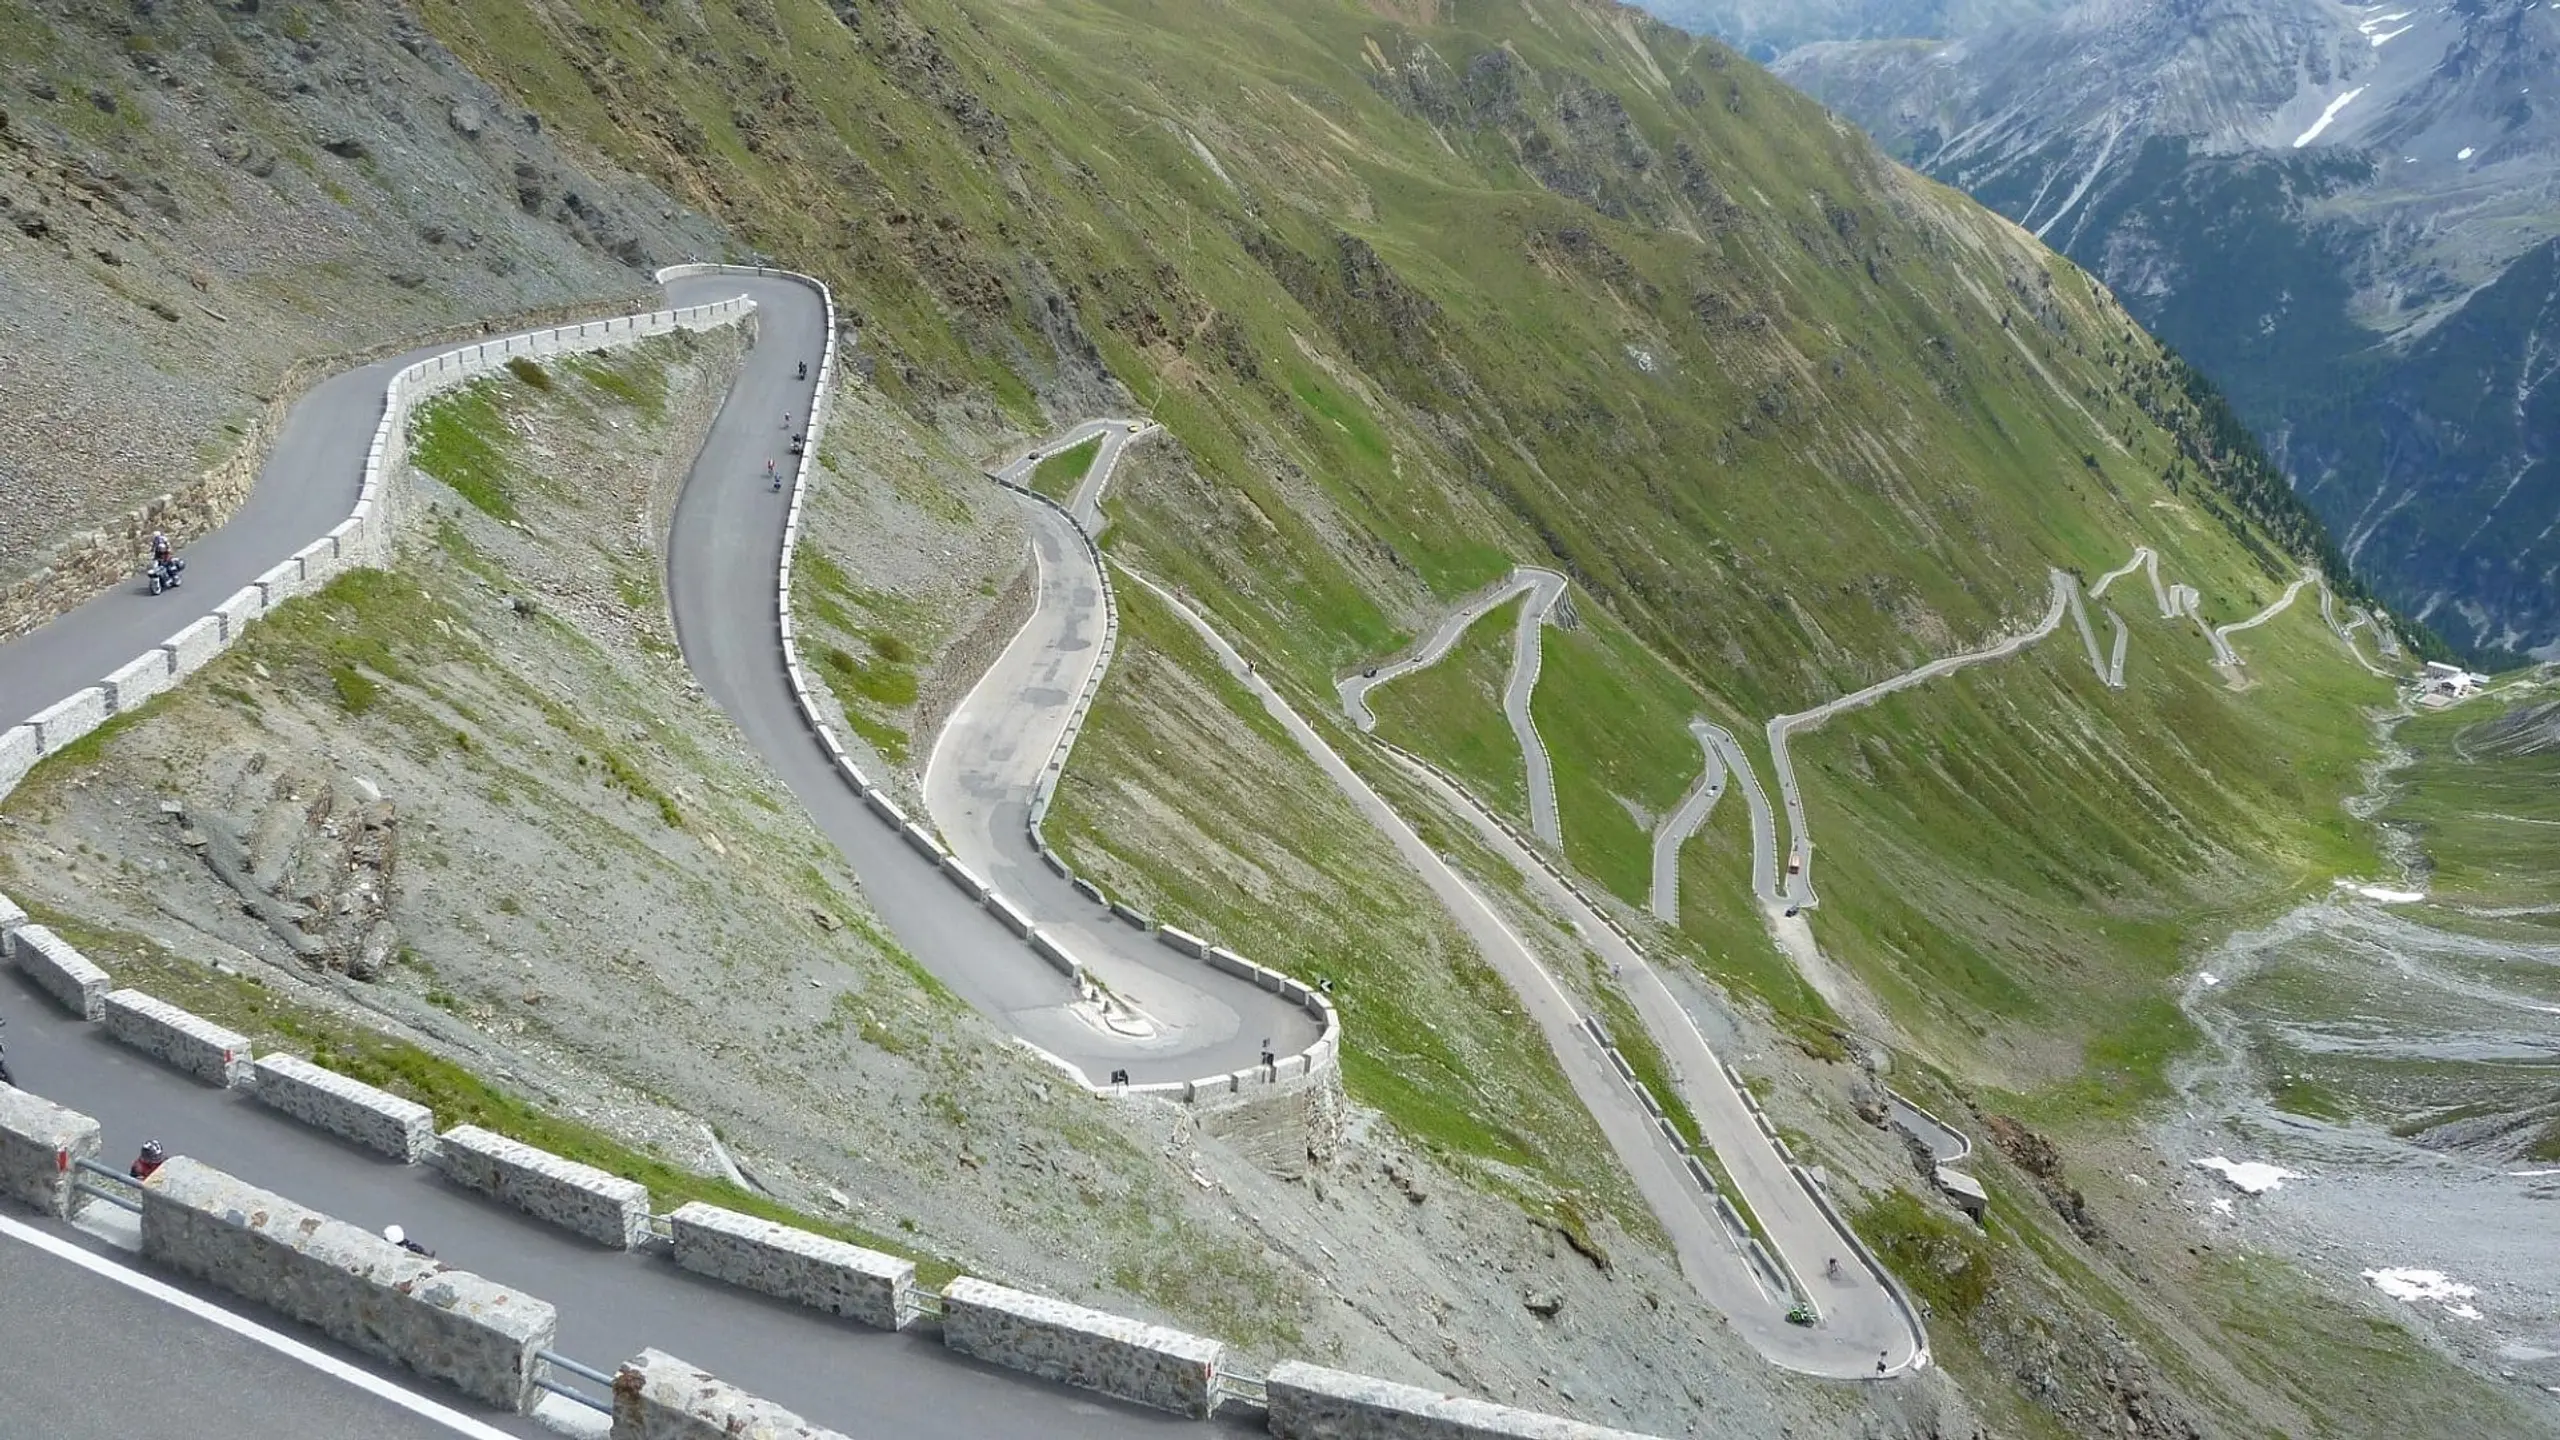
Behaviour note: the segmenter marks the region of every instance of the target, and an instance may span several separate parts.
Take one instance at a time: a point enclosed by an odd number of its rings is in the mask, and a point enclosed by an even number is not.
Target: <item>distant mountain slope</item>
[[[1945,41],[1815,43],[1779,58],[1776,72],[1868,127],[1894,152],[2009,215],[2110,281],[2135,314],[2219,381],[2387,599],[2478,654],[2560,646],[2560,486],[2545,388],[2560,331],[2551,247],[2560,230],[2560,108],[2560,14],[2545,6],[2468,0],[2445,6],[2341,6],[2322,0],[2097,0]]]

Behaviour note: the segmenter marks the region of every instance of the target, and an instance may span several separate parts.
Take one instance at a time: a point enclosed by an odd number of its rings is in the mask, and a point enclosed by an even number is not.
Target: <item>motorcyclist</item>
[[[766,465],[766,472],[773,489],[778,491],[781,487],[781,479],[773,459],[768,458]]]
[[[151,538],[151,549],[154,563],[165,563],[173,558],[173,545],[165,532],[155,531]]]
[[[166,1161],[166,1152],[160,1142],[153,1140],[145,1143],[129,1169],[129,1176],[136,1181],[148,1180]]]
[[[390,1243],[414,1254],[433,1259],[435,1254],[418,1242],[408,1237],[403,1227],[395,1223],[386,1226],[383,1231],[383,1238]]]
[[[808,368],[806,360],[799,362],[798,369],[797,378],[801,380],[807,380]]]

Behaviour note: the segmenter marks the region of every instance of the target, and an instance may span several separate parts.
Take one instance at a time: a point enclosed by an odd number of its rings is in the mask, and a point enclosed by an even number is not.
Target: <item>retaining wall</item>
[[[898,1329],[914,1308],[915,1267],[912,1262],[701,1202],[691,1202],[669,1216],[677,1265],[720,1281],[884,1329]]]
[[[102,1020],[109,1036],[202,1081],[225,1088],[236,1088],[250,1081],[252,1052],[246,1037],[134,989],[109,991],[102,999]]]
[[[1647,1440],[1638,1434],[1296,1362],[1285,1362],[1274,1368],[1267,1381],[1269,1430],[1282,1440]]]
[[[13,1200],[59,1220],[72,1217],[86,1205],[90,1197],[72,1185],[74,1160],[96,1160],[102,1148],[101,1128],[98,1121],[7,1085],[0,1085],[0,1199]]]
[[[293,1056],[269,1055],[254,1060],[256,1099],[277,1111],[405,1163],[413,1163],[434,1151],[436,1142],[431,1111],[427,1107]]]
[[[5,894],[0,894],[0,958],[7,958],[12,952],[12,944],[9,937],[28,923],[27,913]]]
[[[17,965],[34,983],[83,1020],[94,1022],[104,1017],[104,1001],[112,983],[107,973],[42,925],[22,925],[9,935],[7,946]]]
[[[1091,1389],[1154,1408],[1205,1419],[1219,1399],[1219,1369],[1224,1350],[1220,1342],[1042,1297],[966,1276],[951,1282],[942,1293],[944,1340],[955,1351],[1055,1382]]]
[[[551,1304],[396,1247],[371,1232],[324,1216],[184,1156],[176,1156],[142,1184],[142,1251],[147,1259],[312,1325],[341,1343],[456,1387],[472,1398],[516,1412],[529,1410],[535,1395],[536,1351],[553,1347],[557,1317]]]
[[[610,1440],[846,1440],[836,1432],[814,1426],[792,1412],[736,1389],[708,1372],[661,1351],[647,1349],[620,1367],[614,1380]]]
[[[435,1157],[435,1167],[454,1181],[552,1224],[616,1249],[632,1249],[647,1240],[650,1202],[645,1186],[474,1126],[462,1124],[441,1135]]]

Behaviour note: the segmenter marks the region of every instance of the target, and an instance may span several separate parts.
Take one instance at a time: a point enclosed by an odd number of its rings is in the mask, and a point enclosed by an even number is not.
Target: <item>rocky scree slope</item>
[[[2475,656],[2516,658],[2560,643],[2560,475],[2549,452],[2560,418],[2548,382],[2560,300],[2560,125],[2547,94],[2560,82],[2560,11],[2510,3],[2352,7],[2311,0],[2207,0],[2171,5],[2096,1],[1934,40],[1809,44],[1776,60],[1776,72],[1871,130],[1891,151],[2012,217],[2107,280],[2138,317],[2213,377],[2392,606]]]
[[[384,347],[569,303],[642,294],[654,265],[716,247],[715,230],[643,180],[586,169],[540,121],[463,68],[396,4],[123,6],[11,0],[0,3],[0,394],[0,531],[14,540],[0,559],[0,635],[16,634],[131,573],[155,524],[185,540],[210,528],[245,489],[276,402],[300,383]],[[197,472],[236,454],[246,463],[208,493]]]

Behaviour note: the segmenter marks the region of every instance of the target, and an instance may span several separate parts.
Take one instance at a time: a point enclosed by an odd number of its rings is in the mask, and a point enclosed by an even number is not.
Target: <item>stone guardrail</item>
[[[89,1196],[73,1184],[75,1161],[95,1161],[102,1148],[102,1131],[98,1121],[6,1084],[0,1084],[0,1199],[14,1200],[59,1220],[73,1217],[86,1205]]]
[[[1284,1362],[1275,1368],[1266,1381],[1269,1430],[1282,1440],[1645,1440],[1642,1435],[1298,1362]]]
[[[742,296],[713,304],[557,326],[451,349],[404,367],[386,386],[384,411],[371,444],[357,501],[345,520],[228,597],[212,615],[191,623],[162,644],[108,670],[101,680],[56,700],[27,721],[0,730],[0,797],[5,797],[36,763],[186,678],[240,639],[248,623],[296,594],[324,583],[344,568],[386,561],[397,511],[395,484],[406,449],[407,420],[420,401],[521,359],[536,360],[561,354],[615,348],[680,329],[700,330],[735,323],[753,309],[752,299]]]
[[[644,1245],[649,1237],[650,1197],[645,1186],[591,1166],[572,1161],[476,1126],[458,1125],[440,1135],[434,1158],[435,1168],[455,1183],[610,1248],[629,1250]]]
[[[669,1215],[674,1263],[712,1279],[886,1330],[899,1330],[917,1311],[914,1262],[701,1202],[690,1202]]]
[[[947,1284],[941,1295],[944,1341],[953,1351],[1055,1382],[1093,1390],[1157,1409],[1204,1419],[1218,1406],[1224,1345],[1216,1341],[963,1276]]]
[[[612,1413],[609,1440],[814,1440],[847,1440],[843,1435],[809,1423],[796,1414],[730,1386],[700,1368],[656,1349],[646,1349],[618,1369],[612,1384]]]
[[[536,1353],[552,1346],[558,1320],[551,1304],[397,1247],[379,1236],[320,1214],[184,1156],[175,1156],[140,1185],[142,1252],[150,1261],[230,1291],[318,1329],[343,1344],[453,1386],[475,1399],[519,1413],[529,1410],[543,1366]]]
[[[433,1153],[437,1145],[432,1112],[425,1106],[296,1057],[266,1054],[254,1060],[254,1096],[265,1105],[303,1122],[408,1164]]]
[[[109,1036],[206,1083],[230,1090],[250,1083],[252,1052],[247,1037],[129,987],[107,993],[102,1000],[102,1024]]]
[[[103,1018],[105,996],[112,983],[107,973],[43,925],[23,924],[0,935],[0,953],[10,957],[28,978],[73,1013],[89,1022]],[[15,911],[15,905],[0,896],[0,903]]]

